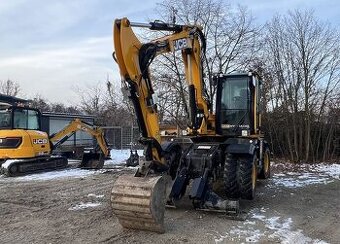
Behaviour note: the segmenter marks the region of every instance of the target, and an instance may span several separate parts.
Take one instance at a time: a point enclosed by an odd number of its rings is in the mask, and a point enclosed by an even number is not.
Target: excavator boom
[[[127,228],[140,229],[159,232],[165,232],[163,223],[166,197],[165,186],[170,177],[166,176],[168,172],[176,172],[176,165],[181,153],[181,148],[175,144],[169,144],[165,150],[160,143],[160,133],[157,107],[153,98],[154,92],[149,71],[149,67],[155,57],[161,54],[178,51],[182,53],[189,93],[189,98],[191,105],[190,118],[190,134],[209,134],[214,133],[214,118],[210,111],[209,104],[203,94],[203,84],[201,66],[201,51],[205,51],[205,40],[200,27],[188,25],[176,25],[159,22],[152,22],[147,24],[130,22],[127,18],[115,20],[113,29],[114,37],[114,58],[118,64],[122,81],[122,85],[134,107],[138,123],[142,136],[140,141],[144,146],[145,160],[141,162],[135,177],[127,176],[120,176],[115,183],[112,191],[111,200],[113,210],[122,225]],[[171,33],[147,43],[141,43],[134,33],[132,27],[146,28],[159,31],[167,31]]]

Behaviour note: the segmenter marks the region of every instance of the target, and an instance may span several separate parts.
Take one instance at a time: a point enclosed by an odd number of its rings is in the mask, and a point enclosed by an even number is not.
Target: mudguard
[[[226,148],[225,152],[227,153],[238,154],[245,154],[254,155],[256,147],[256,142],[253,140],[245,138],[229,138],[223,143],[226,144]]]
[[[180,150],[181,150],[181,148],[179,144],[175,142],[169,141],[162,143],[161,146],[163,153],[164,155],[164,153],[168,153],[172,151],[173,149]]]

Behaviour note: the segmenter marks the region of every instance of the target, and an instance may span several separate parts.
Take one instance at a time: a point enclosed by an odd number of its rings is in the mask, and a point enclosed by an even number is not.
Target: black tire
[[[179,164],[179,160],[178,153],[174,150],[172,150],[172,151],[167,154],[166,154],[165,158],[166,158],[167,165],[169,166],[169,174],[173,181],[176,177],[177,173]]]
[[[239,160],[239,176],[240,192],[240,196],[242,199],[249,200],[253,200],[255,196],[255,192],[257,175],[257,169],[256,164],[257,158],[255,154],[252,158],[252,156],[241,158]]]
[[[234,155],[230,154],[226,154],[224,166],[224,184],[226,197],[230,199],[236,199],[240,197],[239,184],[237,179],[238,177],[237,172],[238,167],[238,163],[237,159]]]
[[[270,178],[270,170],[271,166],[270,159],[270,152],[268,148],[266,148],[263,154],[263,164],[258,176],[259,179],[265,179]]]
[[[167,166],[169,167],[168,172],[172,179],[173,180],[176,178],[179,168],[181,157],[182,152],[180,147],[179,146],[175,146],[169,151],[165,152],[164,156]]]

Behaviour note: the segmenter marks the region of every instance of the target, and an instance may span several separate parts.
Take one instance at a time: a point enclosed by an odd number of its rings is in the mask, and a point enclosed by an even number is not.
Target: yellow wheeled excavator
[[[134,176],[121,175],[114,184],[111,196],[111,206],[122,227],[160,232],[164,232],[164,215],[166,202],[173,205],[185,195],[189,183],[191,187],[188,195],[196,209],[212,210],[238,214],[239,209],[238,204],[239,199],[254,199],[257,178],[268,178],[270,174],[270,155],[268,143],[264,139],[261,129],[260,91],[262,82],[259,76],[253,72],[236,73],[227,75],[221,74],[215,76],[214,81],[217,86],[215,114],[204,93],[202,62],[205,50],[206,42],[200,26],[168,24],[161,22],[139,23],[131,22],[126,18],[115,20],[113,29],[114,39],[114,57],[119,67],[123,87],[134,107],[141,134],[140,142],[144,145],[145,160],[141,160],[137,171]],[[187,136],[181,136],[161,145],[157,106],[154,101],[154,92],[149,71],[149,66],[157,55],[181,51],[184,64],[189,97],[190,117]],[[141,43],[133,32],[133,27],[146,28],[157,31],[169,32],[169,34],[146,43]],[[170,191],[166,191],[168,183]]]
[[[95,127],[78,119],[74,120],[58,133],[48,136],[46,132],[41,131],[40,126],[41,112],[36,109],[23,106],[9,105],[0,107],[0,158],[1,172],[8,176],[14,176],[41,171],[51,170],[65,168],[68,164],[67,158],[56,155],[52,155],[52,151],[58,146],[64,142],[77,131],[81,130],[94,136],[97,141],[100,150],[97,149],[84,153],[80,167],[85,168],[98,169],[103,167],[104,159],[109,156],[109,149],[105,140],[103,131],[99,127]]]

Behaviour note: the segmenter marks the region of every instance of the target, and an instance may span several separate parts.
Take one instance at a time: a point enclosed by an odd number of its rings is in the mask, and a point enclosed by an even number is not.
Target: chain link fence
[[[138,144],[138,140],[140,136],[139,128],[130,126],[129,127],[119,126],[112,126],[108,127],[101,127],[104,131],[107,142],[112,148],[113,149],[130,149],[132,143],[134,149],[143,149],[142,145]]]

